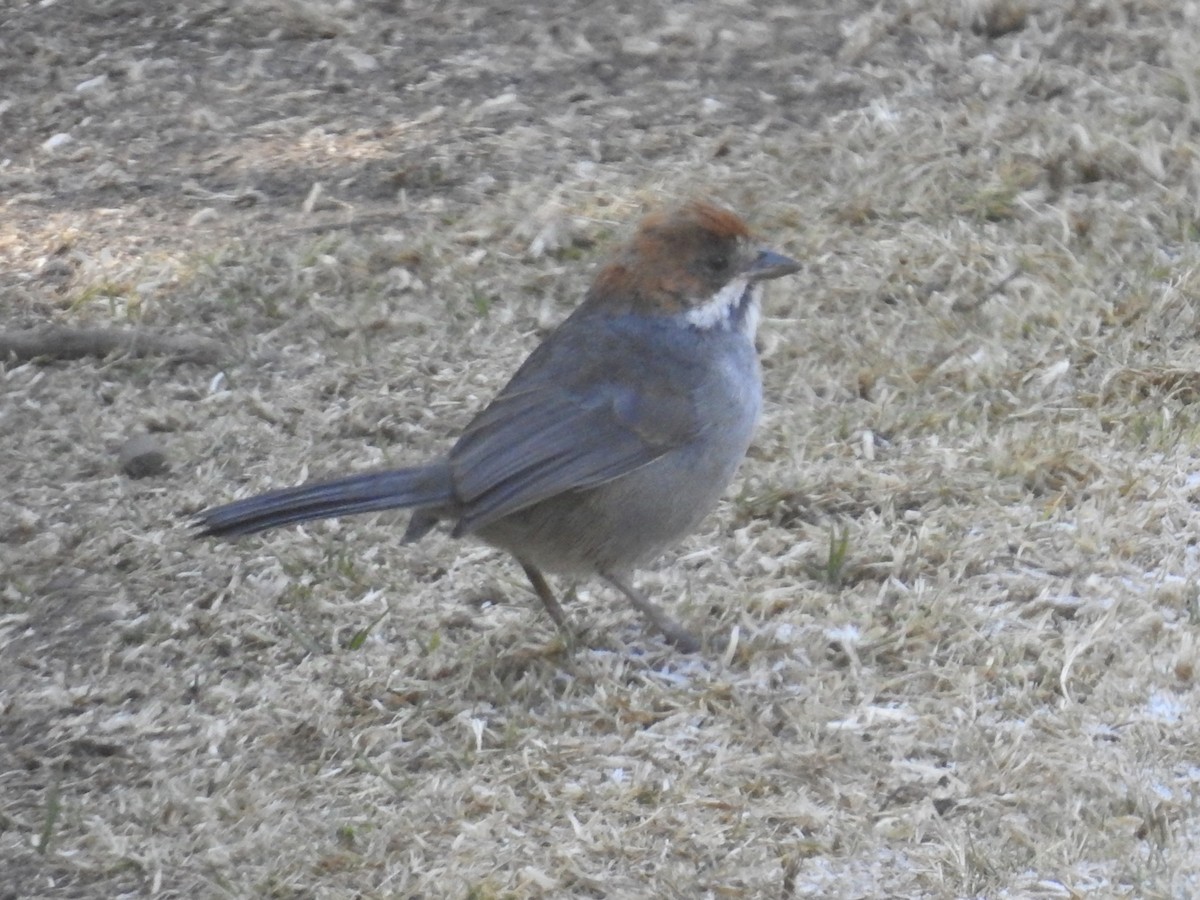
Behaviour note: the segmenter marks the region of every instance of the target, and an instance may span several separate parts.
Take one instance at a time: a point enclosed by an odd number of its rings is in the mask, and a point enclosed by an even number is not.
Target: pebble
[[[128,439],[121,448],[118,455],[121,470],[133,479],[165,474],[168,470],[165,451],[154,437],[148,434],[139,434]]]

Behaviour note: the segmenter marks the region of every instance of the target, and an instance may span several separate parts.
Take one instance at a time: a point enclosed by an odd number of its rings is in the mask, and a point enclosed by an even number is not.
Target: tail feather
[[[196,522],[203,535],[239,536],[302,521],[397,508],[427,507],[448,504],[453,497],[448,468],[445,463],[404,469],[359,475],[323,482],[314,482],[266,493],[202,511]]]

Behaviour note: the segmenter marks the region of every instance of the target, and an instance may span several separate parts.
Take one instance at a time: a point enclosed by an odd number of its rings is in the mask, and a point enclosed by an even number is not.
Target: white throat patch
[[[753,340],[756,333],[759,317],[759,309],[762,293],[762,283],[750,284],[749,279],[742,277],[728,283],[708,301],[689,310],[683,315],[686,322],[699,329],[730,328],[736,316],[739,330]],[[739,317],[738,310],[747,291],[751,292]]]

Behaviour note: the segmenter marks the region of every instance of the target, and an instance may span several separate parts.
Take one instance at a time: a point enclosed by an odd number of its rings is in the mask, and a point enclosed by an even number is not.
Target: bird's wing
[[[462,511],[455,533],[472,532],[506,515],[563,492],[596,486],[639,468],[695,438],[703,428],[691,382],[697,370],[693,362],[642,344],[637,333],[625,333],[619,321],[597,319],[578,330],[570,320],[532,355],[490,405],[474,419],[450,453],[451,475]],[[614,368],[612,359],[623,359],[623,364]]]

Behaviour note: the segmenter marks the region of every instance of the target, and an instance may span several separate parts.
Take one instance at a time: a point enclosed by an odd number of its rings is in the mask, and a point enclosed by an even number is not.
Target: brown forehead
[[[652,214],[642,221],[639,231],[644,235],[683,237],[687,236],[698,237],[703,236],[720,239],[750,238],[750,232],[745,222],[733,212],[707,202],[697,201],[670,212]]]

